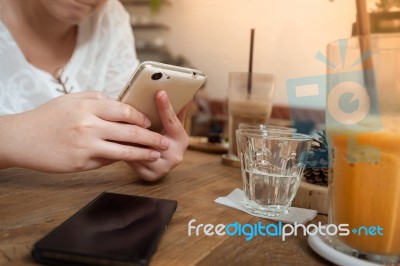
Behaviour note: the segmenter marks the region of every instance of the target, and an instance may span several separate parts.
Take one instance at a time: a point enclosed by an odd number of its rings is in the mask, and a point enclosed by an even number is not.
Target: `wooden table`
[[[255,224],[260,220],[264,225],[270,221],[250,216],[246,213],[213,203],[217,197],[229,194],[233,189],[241,186],[240,169],[221,165],[221,155],[211,154],[188,150],[183,163],[173,170],[167,177],[156,183],[146,183],[137,178],[126,164],[120,162],[97,170],[72,174],[48,174],[22,169],[8,169],[0,171],[0,265],[35,265],[30,255],[31,247],[35,242],[76,212],[97,196],[104,191],[164,198],[178,200],[178,207],[168,229],[164,235],[152,260],[150,265],[325,265],[330,264],[317,255],[310,249],[304,236],[290,237],[284,242],[278,237],[255,237],[250,241],[246,241],[244,236],[188,236],[188,222],[192,219],[196,219],[196,224],[229,224],[234,222]],[[319,214],[313,222],[327,223],[327,217]]]

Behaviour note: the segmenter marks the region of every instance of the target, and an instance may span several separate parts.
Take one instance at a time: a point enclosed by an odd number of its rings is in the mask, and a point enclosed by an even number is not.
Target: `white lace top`
[[[129,15],[118,0],[108,0],[101,10],[79,25],[77,45],[70,61],[63,69],[60,78],[65,85],[65,89],[71,92],[76,92],[92,90],[96,90],[105,92],[112,97],[116,97],[138,65],[138,61],[134,47],[134,41],[129,19]],[[6,26],[0,20],[0,115],[23,112],[32,109],[53,98],[64,94],[62,85],[54,80],[52,75],[31,65],[25,58]]]

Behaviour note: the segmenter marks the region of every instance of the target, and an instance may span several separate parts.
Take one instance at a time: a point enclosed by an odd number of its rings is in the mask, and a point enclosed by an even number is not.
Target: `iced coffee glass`
[[[240,163],[238,156],[235,131],[239,128],[239,124],[243,123],[248,124],[267,124],[271,115],[272,107],[272,99],[275,86],[275,78],[273,75],[264,73],[253,73],[250,75],[246,72],[231,72],[229,75],[229,88],[228,103],[229,125],[229,142],[228,157],[229,159]],[[249,82],[249,78],[252,80]]]
[[[395,266],[400,262],[400,35],[388,34],[386,35],[373,35],[368,38],[352,38],[333,42],[328,45],[328,54],[327,99],[326,128],[330,149],[329,193],[330,197],[329,223],[337,225],[346,224],[349,230],[349,235],[331,236],[328,242],[336,249],[368,260]]]

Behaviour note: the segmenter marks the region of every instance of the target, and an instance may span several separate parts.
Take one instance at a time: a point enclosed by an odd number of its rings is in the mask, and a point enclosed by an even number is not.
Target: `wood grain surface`
[[[328,214],[329,204],[328,187],[309,183],[304,180],[302,180],[299,187],[295,198],[291,206],[310,209],[317,210],[318,213],[323,214]]]
[[[244,237],[215,236],[188,236],[188,222],[192,219],[196,219],[195,224],[227,224],[235,222],[244,223],[256,223],[260,220],[264,225],[272,222],[264,219],[253,217],[248,214],[214,203],[215,198],[229,194],[234,188],[242,186],[240,169],[222,165],[220,155],[187,150],[183,163],[173,170],[167,177],[156,183],[147,183],[139,179],[126,164],[121,162],[97,170],[72,174],[48,174],[22,169],[8,169],[0,171],[0,265],[35,265],[30,253],[34,243],[83,207],[103,191],[163,198],[178,200],[178,207],[167,230],[161,240],[156,253],[151,261],[151,265],[305,265],[330,265],[327,261],[321,258],[310,249],[305,236],[289,237],[285,242],[277,237],[255,237],[247,242]],[[319,215],[312,223],[327,223],[327,216]]]

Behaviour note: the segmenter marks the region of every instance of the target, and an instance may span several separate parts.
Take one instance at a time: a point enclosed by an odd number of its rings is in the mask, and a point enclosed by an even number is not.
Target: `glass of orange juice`
[[[329,223],[337,225],[345,224],[349,230],[347,235],[333,236],[330,243],[338,250],[372,261],[392,265],[400,264],[400,35],[394,34],[363,36],[333,42],[328,45],[327,105],[326,120],[327,135],[330,148],[329,192],[330,198]]]

